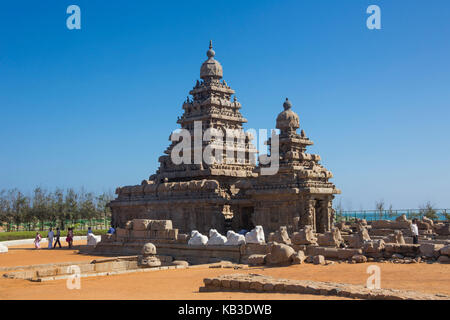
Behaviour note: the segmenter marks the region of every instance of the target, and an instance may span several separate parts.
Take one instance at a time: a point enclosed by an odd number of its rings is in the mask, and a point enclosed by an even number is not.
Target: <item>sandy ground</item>
[[[91,260],[98,258],[103,258],[105,257],[88,256],[77,253],[79,245],[85,245],[87,241],[75,241],[72,249],[68,249],[67,243],[65,241],[61,241],[62,248],[57,247],[56,249],[47,249],[48,242],[43,240],[41,242],[41,249],[35,249],[33,244],[14,246],[8,247],[9,252],[5,254],[0,254],[0,267],[23,266],[35,264],[43,264],[59,262],[73,262]]]
[[[165,300],[176,299],[235,299],[239,300],[252,299],[256,300],[273,299],[338,299],[334,297],[324,297],[311,295],[289,294],[266,294],[233,292],[201,293],[198,290],[202,283],[203,278],[232,273],[257,273],[282,278],[337,282],[364,285],[369,274],[365,273],[369,264],[351,264],[343,263],[326,266],[317,266],[308,264],[279,268],[254,268],[247,270],[220,269],[204,267],[189,269],[165,270],[136,274],[129,274],[81,279],[81,290],[69,290],[66,286],[66,280],[62,280],[40,283],[36,283],[25,280],[0,279],[0,299],[161,299]],[[375,264],[381,267],[381,288],[389,288],[411,290],[432,293],[442,293],[450,295],[450,265],[436,264],[414,264],[406,265],[390,264]],[[16,247],[11,247],[9,253],[0,255],[0,266],[25,265],[43,263],[92,260],[99,257],[76,254],[75,250],[60,249],[52,250],[43,249],[35,251],[30,244]]]

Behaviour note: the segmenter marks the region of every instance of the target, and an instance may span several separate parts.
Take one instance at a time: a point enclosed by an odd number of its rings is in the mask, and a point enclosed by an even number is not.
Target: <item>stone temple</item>
[[[127,222],[133,219],[148,219],[171,220],[180,233],[189,233],[194,230],[207,233],[211,228],[223,233],[229,230],[250,230],[257,225],[263,226],[265,233],[272,232],[285,225],[290,233],[310,224],[314,230],[321,233],[330,230],[334,216],[332,205],[333,195],[341,193],[330,180],[332,173],[319,164],[320,155],[306,153],[306,148],[314,143],[303,132],[296,133],[300,127],[298,115],[293,111],[291,103],[287,98],[283,105],[284,109],[276,119],[276,127],[279,131],[278,137],[279,145],[279,168],[275,174],[264,175],[260,172],[269,165],[256,164],[257,151],[251,142],[251,134],[244,133],[243,124],[247,122],[240,112],[241,106],[234,95],[235,91],[223,80],[223,70],[221,65],[215,58],[215,53],[210,42],[206,61],[201,65],[200,76],[186,101],[182,105],[184,112],[177,122],[184,129],[191,133],[191,163],[174,164],[170,155],[178,142],[173,141],[159,159],[160,165],[156,173],[138,185],[121,187],[116,190],[117,198],[110,202],[113,226],[123,228]],[[212,128],[223,131],[233,129],[242,133],[240,143],[211,139],[207,141],[201,138],[206,130]],[[211,163],[202,159],[195,161],[195,151],[204,151],[206,148],[222,149],[221,159]],[[271,148],[273,137],[266,142],[271,155],[277,154]],[[244,156],[235,158],[228,155],[239,153]],[[200,131],[200,140],[194,140]]]

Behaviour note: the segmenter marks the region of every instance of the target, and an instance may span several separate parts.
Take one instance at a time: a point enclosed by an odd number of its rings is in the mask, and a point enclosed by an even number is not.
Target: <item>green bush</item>
[[[25,239],[31,239],[35,238],[36,234],[36,231],[20,231],[18,232],[0,232],[0,241],[18,240]],[[88,232],[85,230],[74,230],[74,236],[85,236]],[[108,230],[93,230],[94,235],[99,235],[106,234]],[[40,233],[42,237],[43,238],[47,238],[47,235],[48,231],[41,231]],[[61,238],[65,238],[67,235],[67,231],[65,230],[66,231],[61,231]]]

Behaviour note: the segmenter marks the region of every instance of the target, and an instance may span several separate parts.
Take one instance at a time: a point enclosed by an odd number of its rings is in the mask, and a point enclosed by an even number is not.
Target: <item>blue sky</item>
[[[321,155],[323,164],[335,174],[333,181],[342,191],[342,203],[346,209],[374,208],[376,200],[382,199],[395,208],[412,208],[429,201],[440,207],[449,208],[450,154],[449,102],[450,98],[450,2],[445,0],[423,1],[333,1],[171,1],[57,1],[12,1],[2,4],[0,15],[0,189],[15,187],[28,191],[37,185],[52,189],[56,187],[83,187],[96,192],[111,190],[118,186],[140,183],[158,168],[157,160],[167,146],[170,132],[177,128],[176,118],[182,114],[181,104],[198,78],[209,40],[213,39],[217,58],[224,68],[224,78],[233,89],[243,106],[242,113],[249,121],[247,128],[273,128],[285,97],[289,97],[306,133],[316,143],[309,151]],[[66,9],[71,3],[81,7],[81,30],[68,30],[66,26]],[[372,4],[380,5],[382,15],[382,30],[368,30],[366,8]]]

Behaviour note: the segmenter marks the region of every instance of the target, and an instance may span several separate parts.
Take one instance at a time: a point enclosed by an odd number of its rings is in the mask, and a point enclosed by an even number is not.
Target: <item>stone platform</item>
[[[232,274],[220,276],[216,278],[205,278],[204,281],[205,286],[200,288],[200,292],[234,291],[253,292],[261,292],[309,294],[331,296],[335,296],[359,299],[372,300],[449,300],[450,296],[442,294],[430,294],[411,291],[407,291],[391,289],[369,289],[360,285],[356,285],[336,283],[299,280],[281,279],[255,274]]]

